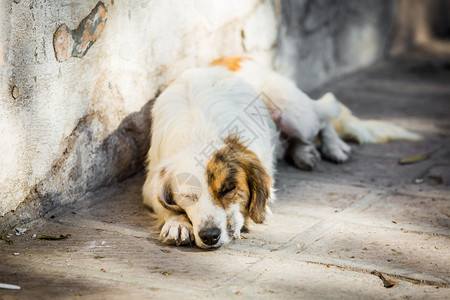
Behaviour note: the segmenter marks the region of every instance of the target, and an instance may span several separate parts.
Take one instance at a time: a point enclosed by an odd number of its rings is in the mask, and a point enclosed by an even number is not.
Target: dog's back
[[[193,146],[201,152],[202,148],[208,147],[211,140],[220,139],[233,132],[228,131],[238,130],[243,140],[252,141],[247,146],[257,153],[266,156],[259,150],[268,148],[260,144],[270,143],[275,130],[275,126],[270,126],[270,130],[256,126],[252,123],[257,121],[250,118],[249,106],[257,104],[259,111],[264,110],[261,100],[251,86],[224,70],[216,68],[206,68],[204,69],[191,69],[186,71],[159,96],[152,109],[152,141],[148,159],[151,164],[164,158],[169,157],[179,151]]]

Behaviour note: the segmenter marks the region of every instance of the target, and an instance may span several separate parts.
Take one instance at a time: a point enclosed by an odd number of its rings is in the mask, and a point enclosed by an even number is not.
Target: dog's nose
[[[215,227],[206,227],[208,228],[204,228],[199,231],[199,236],[205,245],[212,246],[214,245],[219,241],[221,233],[221,231],[219,228]]]

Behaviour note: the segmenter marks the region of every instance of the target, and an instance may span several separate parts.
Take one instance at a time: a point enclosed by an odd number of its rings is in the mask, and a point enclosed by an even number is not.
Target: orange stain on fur
[[[221,66],[225,67],[229,70],[234,72],[240,70],[242,66],[239,64],[243,61],[248,59],[249,58],[241,57],[222,57],[211,62],[210,65],[213,66]]]

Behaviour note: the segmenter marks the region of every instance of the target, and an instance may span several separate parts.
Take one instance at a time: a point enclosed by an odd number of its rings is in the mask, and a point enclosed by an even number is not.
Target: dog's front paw
[[[343,141],[339,139],[335,143],[329,144],[324,144],[321,149],[323,157],[328,160],[337,163],[341,163],[347,161],[351,152],[351,147]]]
[[[163,243],[170,245],[176,245],[176,246],[193,244],[194,240],[193,229],[192,225],[185,216],[180,215],[178,216],[174,216],[168,219],[162,228],[160,233],[159,240]]]

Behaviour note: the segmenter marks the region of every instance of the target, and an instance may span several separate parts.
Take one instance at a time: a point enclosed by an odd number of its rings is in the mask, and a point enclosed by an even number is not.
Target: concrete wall
[[[384,58],[388,52],[394,31],[396,1],[386,0],[342,0],[283,0],[282,5],[282,14],[275,65],[276,69],[287,76],[295,79],[298,85],[306,90],[310,90],[331,79],[341,75],[369,65],[376,61]]]
[[[39,217],[55,207],[75,201],[103,186],[130,176],[143,168],[143,159],[148,148],[150,122],[148,116],[151,100],[185,69],[203,65],[215,58],[227,55],[250,55],[269,67],[275,61],[275,67],[298,82],[304,88],[312,88],[333,77],[369,64],[382,56],[388,44],[393,5],[391,1],[346,1],[242,0],[151,0],[64,1],[60,0],[15,0],[0,2],[0,231],[19,222]]]

